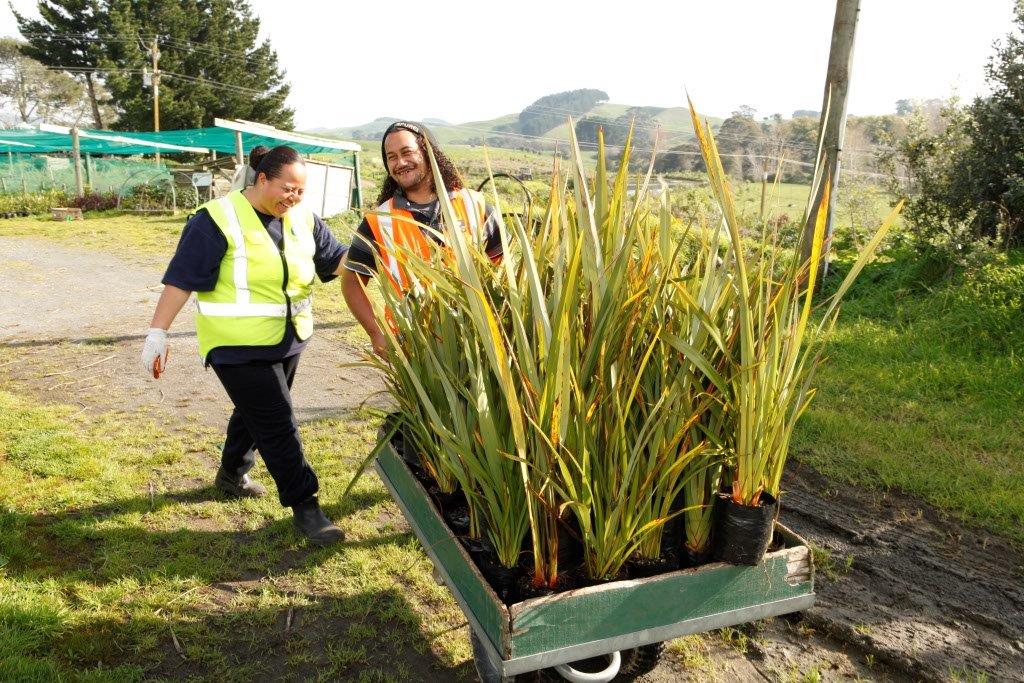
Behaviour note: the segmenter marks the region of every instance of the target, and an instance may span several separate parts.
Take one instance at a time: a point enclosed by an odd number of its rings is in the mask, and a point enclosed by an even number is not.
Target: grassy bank
[[[819,394],[797,429],[794,444],[796,456],[832,478],[877,488],[897,488],[972,522],[1024,544],[1024,395],[1024,256],[1019,254],[979,271],[941,279],[907,253],[900,253],[869,268],[848,298],[840,324],[833,333],[828,360],[819,375]]]

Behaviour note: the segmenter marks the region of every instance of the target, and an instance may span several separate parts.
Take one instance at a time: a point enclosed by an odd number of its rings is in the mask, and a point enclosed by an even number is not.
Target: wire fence
[[[70,155],[11,155],[0,157],[0,198],[4,199],[0,206],[17,209],[22,213],[38,213],[48,210],[43,204],[64,201],[69,205],[92,210],[116,208],[129,211],[156,212],[194,209],[209,196],[208,188],[197,185],[195,176],[189,169],[137,158],[108,158],[83,155],[81,163],[84,197],[77,197],[75,170]]]
[[[0,155],[0,193],[27,193],[59,190],[75,192],[76,183],[73,162],[69,155],[21,155],[13,154],[4,158]],[[84,187],[95,193],[117,193],[127,184],[141,184],[148,182],[145,176],[155,173],[170,177],[170,172],[166,165],[157,166],[153,160],[106,158],[98,158],[84,155],[82,159],[82,174]]]

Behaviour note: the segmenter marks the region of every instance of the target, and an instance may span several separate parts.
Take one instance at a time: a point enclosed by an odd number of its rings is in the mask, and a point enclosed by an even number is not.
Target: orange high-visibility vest
[[[366,219],[373,234],[383,268],[396,291],[402,294],[408,292],[410,280],[401,258],[401,249],[406,249],[426,259],[430,257],[431,239],[416,222],[411,211],[395,208],[393,198],[380,205],[377,213],[367,214]],[[459,222],[471,237],[478,242],[484,238],[483,233],[486,220],[486,206],[483,194],[465,188],[448,193]]]

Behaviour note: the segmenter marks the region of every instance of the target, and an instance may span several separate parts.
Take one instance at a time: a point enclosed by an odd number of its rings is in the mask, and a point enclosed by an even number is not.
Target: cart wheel
[[[628,650],[622,652],[622,662],[619,674],[613,681],[631,681],[652,671],[657,666],[664,651],[665,646],[664,642],[660,642]]]
[[[625,683],[639,678],[652,671],[658,664],[665,647],[664,643],[661,642],[621,651],[621,662],[618,674],[613,678],[611,683]],[[538,680],[544,683],[565,683],[565,679],[553,668],[546,668],[539,672]]]
[[[474,665],[481,683],[513,683],[516,677],[501,676],[500,672],[494,667],[487,655],[483,645],[474,631],[470,628],[470,635],[471,643],[474,659]]]

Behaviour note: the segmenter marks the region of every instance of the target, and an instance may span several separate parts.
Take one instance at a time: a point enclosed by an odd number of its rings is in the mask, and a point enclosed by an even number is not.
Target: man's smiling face
[[[423,190],[430,188],[430,177],[425,158],[419,147],[417,139],[412,132],[399,129],[389,134],[384,142],[384,150],[389,174],[398,184],[407,195],[411,191]]]

